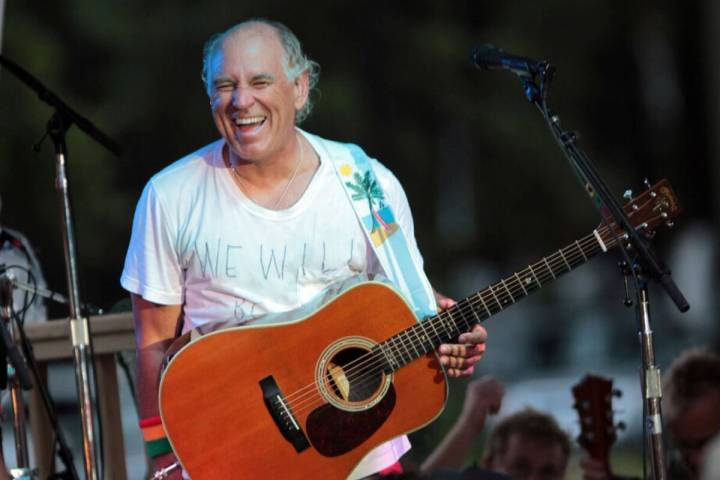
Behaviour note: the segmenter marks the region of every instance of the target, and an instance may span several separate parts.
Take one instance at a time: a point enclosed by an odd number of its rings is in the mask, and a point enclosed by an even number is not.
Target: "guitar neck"
[[[514,304],[581,265],[594,256],[615,246],[616,239],[608,227],[603,226],[588,235],[502,280],[460,301],[455,305],[391,337],[375,347],[377,356],[384,357],[384,370],[394,371],[408,364],[467,331],[475,324],[481,322]]]

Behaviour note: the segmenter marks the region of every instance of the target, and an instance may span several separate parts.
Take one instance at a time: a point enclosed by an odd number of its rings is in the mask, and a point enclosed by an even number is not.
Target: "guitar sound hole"
[[[327,364],[327,376],[331,391],[341,402],[361,402],[371,397],[381,386],[383,378],[383,373],[373,354],[365,349],[353,347],[341,350],[334,355]]]

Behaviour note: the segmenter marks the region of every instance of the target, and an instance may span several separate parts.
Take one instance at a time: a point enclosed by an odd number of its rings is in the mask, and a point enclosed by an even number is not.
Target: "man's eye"
[[[222,83],[216,85],[216,89],[219,91],[229,91],[233,89],[234,85],[231,83]]]

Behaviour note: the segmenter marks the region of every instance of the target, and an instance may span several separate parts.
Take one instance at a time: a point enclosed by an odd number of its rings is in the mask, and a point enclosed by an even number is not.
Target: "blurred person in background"
[[[692,348],[683,352],[672,362],[663,378],[663,392],[662,405],[668,443],[670,447],[668,451],[668,478],[674,480],[698,480],[703,462],[710,460],[707,452],[710,441],[720,433],[720,356],[705,348]],[[608,478],[601,465],[591,459],[586,459],[580,462],[588,480],[604,480]],[[720,475],[706,478],[720,479]]]
[[[671,447],[669,451],[669,478],[675,480],[698,479],[703,462],[706,458],[707,447],[712,439],[720,433],[720,356],[706,348],[692,348],[681,353],[671,364],[663,378],[663,397],[662,402],[664,419],[666,424]]]
[[[571,446],[570,438],[551,415],[527,408],[502,419],[494,428],[486,441],[480,468],[476,465],[463,470],[463,478],[483,478],[484,469],[507,475],[512,479],[527,480],[531,479],[560,480],[565,477]],[[421,470],[430,475],[442,469],[461,469],[469,449],[483,431],[487,417],[500,409],[504,392],[503,385],[494,378],[486,376],[473,381],[468,385],[461,413],[450,431],[422,465]]]

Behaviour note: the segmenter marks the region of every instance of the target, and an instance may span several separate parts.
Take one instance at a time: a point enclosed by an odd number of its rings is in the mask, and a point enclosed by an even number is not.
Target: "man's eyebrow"
[[[213,80],[213,84],[215,85],[227,83],[234,83],[234,80],[228,76],[218,76]]]
[[[267,81],[274,82],[276,78],[272,75],[268,73],[262,73],[254,76],[252,78],[253,81]]]

